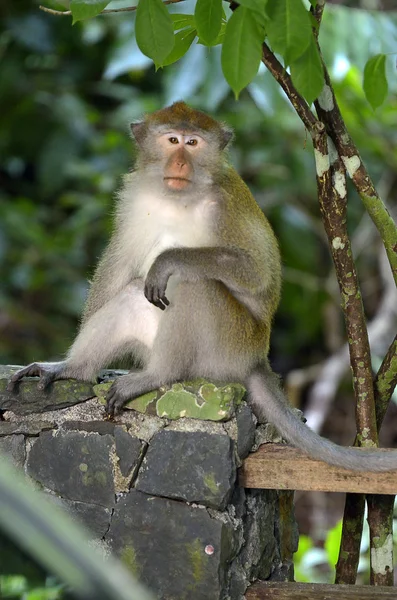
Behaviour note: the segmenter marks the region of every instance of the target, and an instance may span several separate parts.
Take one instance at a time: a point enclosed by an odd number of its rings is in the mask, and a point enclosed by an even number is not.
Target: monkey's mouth
[[[182,190],[186,188],[191,182],[190,180],[185,178],[179,177],[166,177],[165,176],[164,181],[167,187],[173,190]]]

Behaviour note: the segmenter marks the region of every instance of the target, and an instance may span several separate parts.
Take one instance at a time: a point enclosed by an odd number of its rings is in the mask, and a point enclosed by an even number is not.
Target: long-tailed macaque
[[[273,422],[285,439],[314,457],[335,465],[360,470],[386,471],[397,468],[397,451],[381,455],[368,451],[362,454],[336,445],[312,432],[292,411],[267,360],[272,319],[279,300],[281,280],[281,263],[277,241],[268,222],[245,184],[227,160],[226,149],[233,135],[230,128],[179,101],[170,107],[158,111],[131,126],[139,151],[134,171],[126,176],[118,198],[114,232],[96,270],[79,332],[64,361],[55,363],[33,363],[11,377],[10,390],[25,376],[40,376],[39,388],[44,389],[52,380],[68,378],[94,381],[98,370],[126,355],[131,355],[142,364],[144,370],[119,377],[108,392],[107,409],[109,415],[117,414],[128,400],[162,385],[199,376],[224,381],[240,381],[247,387],[253,408],[258,417]]]

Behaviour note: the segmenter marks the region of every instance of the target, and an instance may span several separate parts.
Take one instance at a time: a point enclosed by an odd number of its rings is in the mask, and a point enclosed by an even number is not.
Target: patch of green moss
[[[206,486],[214,495],[218,493],[218,486],[216,482],[215,477],[213,473],[207,473],[204,477],[204,483]]]
[[[127,403],[124,408],[133,409],[141,413],[151,413],[151,412],[155,413],[155,406],[153,406],[153,411],[148,410],[151,404],[154,405],[158,395],[158,391],[154,390],[136,398]]]
[[[194,581],[196,584],[202,581],[205,571],[205,556],[202,542],[197,538],[193,542],[186,544],[186,548],[190,561],[192,570],[192,574]]]
[[[138,562],[137,558],[137,554],[133,546],[131,544],[124,547],[121,553],[121,560],[127,567],[132,574],[139,578],[140,572],[141,572],[141,568]]]
[[[98,399],[99,403],[105,405],[106,403],[106,395],[114,381],[110,381],[105,383],[99,384],[93,386],[93,390],[95,395]]]

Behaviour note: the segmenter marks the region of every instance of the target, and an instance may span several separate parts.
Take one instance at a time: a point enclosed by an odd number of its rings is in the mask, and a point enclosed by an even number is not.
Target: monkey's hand
[[[163,310],[170,304],[165,294],[168,281],[174,270],[165,252],[157,257],[150,268],[146,278],[144,292],[145,296],[150,303]]]

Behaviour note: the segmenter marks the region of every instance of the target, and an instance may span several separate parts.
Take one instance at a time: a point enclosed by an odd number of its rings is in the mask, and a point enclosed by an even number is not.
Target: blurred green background
[[[3,0],[0,7],[0,362],[19,364],[62,357],[73,339],[86,294],[87,283],[111,230],[113,197],[122,176],[132,166],[134,153],[127,125],[144,113],[181,99],[233,125],[237,136],[230,157],[271,221],[281,244],[284,272],[283,296],[273,330],[271,358],[274,369],[285,376],[293,370],[304,375],[297,391],[292,390],[293,400],[303,405],[308,387],[317,374],[305,377],[308,367],[319,364],[339,350],[345,339],[338,290],[319,213],[311,143],[302,124],[265,68],[236,101],[221,73],[218,49],[195,45],[180,62],[157,72],[134,44],[134,13],[113,14],[72,26],[70,18],[41,13],[36,0]],[[397,48],[397,12],[350,10],[342,6],[327,6],[319,39],[335,85],[336,94],[349,129],[382,196],[393,214],[396,207],[397,187],[397,85],[395,63]],[[351,185],[349,189],[349,224],[368,318],[383,321],[383,301],[390,290],[389,275],[379,238]],[[391,53],[388,62],[390,93],[384,105],[374,113],[362,92],[362,71],[367,58],[379,52]],[[341,407],[327,433],[339,441],[352,442],[353,419],[343,439],[346,415],[354,412],[350,382],[346,380]],[[380,361],[396,331],[396,313],[392,310],[373,348],[375,367]],[[172,7],[172,12],[193,12],[191,1]],[[111,2],[113,7],[126,6],[129,2]]]

